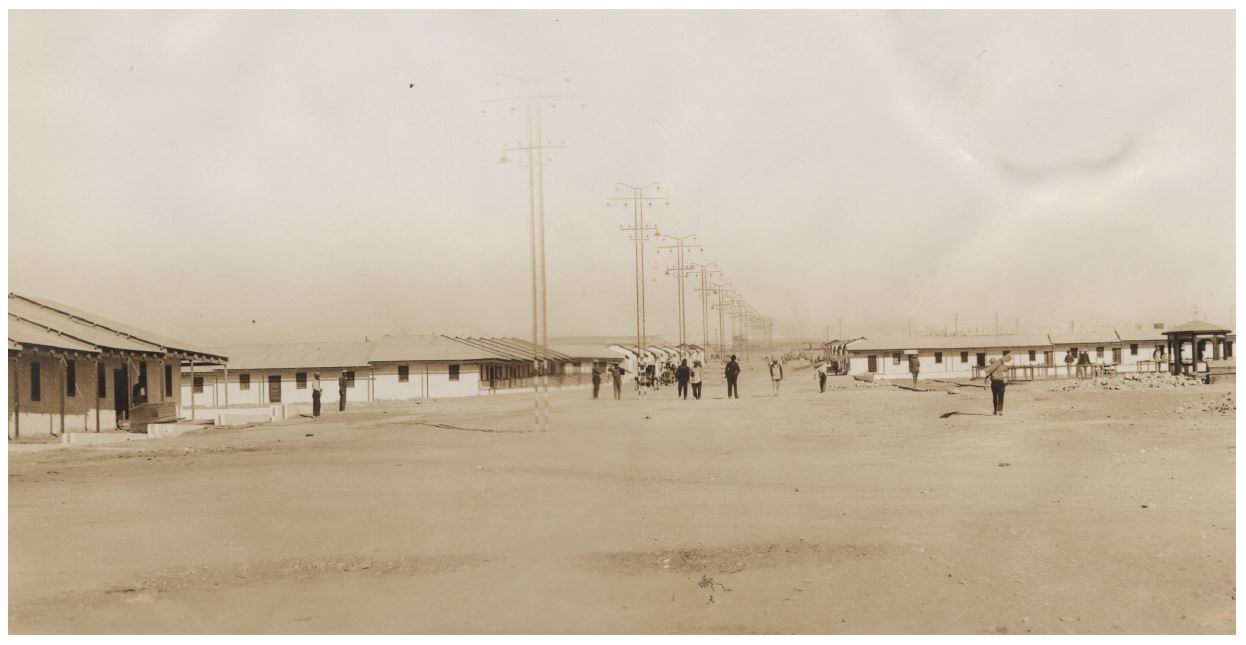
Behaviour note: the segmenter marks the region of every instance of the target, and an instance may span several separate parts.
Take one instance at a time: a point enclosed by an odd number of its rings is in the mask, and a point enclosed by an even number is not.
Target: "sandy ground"
[[[1016,384],[1008,390],[1007,417],[991,417],[989,391],[934,383],[931,391],[849,386],[818,394],[809,371],[793,372],[776,400],[758,371],[745,374],[742,400],[726,400],[721,385],[709,385],[704,401],[677,401],[669,387],[647,400],[591,400],[586,389],[552,393],[552,431],[531,434],[532,402],[526,394],[369,408],[247,429],[212,431],[134,445],[10,454],[10,631],[20,633],[1234,633],[1235,443],[1233,414],[1189,412],[1235,388],[1231,385],[1153,391],[1049,392],[1047,384]]]

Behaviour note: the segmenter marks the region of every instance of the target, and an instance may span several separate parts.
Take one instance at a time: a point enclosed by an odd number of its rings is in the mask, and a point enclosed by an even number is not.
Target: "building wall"
[[[984,353],[986,364],[1002,357],[1006,348],[953,348],[940,350],[919,350],[919,380],[946,378],[969,378],[973,376],[973,367],[977,365],[977,353]],[[892,379],[911,378],[906,354],[900,349],[899,365],[895,363],[894,355],[897,350],[849,350],[849,374],[868,374],[868,356],[877,355],[877,369],[875,373]],[[1044,365],[1046,361],[1045,351],[1051,350],[1049,346],[1032,346],[1008,350],[1013,355],[1013,364],[1019,366]],[[942,352],[942,362],[936,362],[936,352]],[[961,362],[961,352],[967,352],[967,362]],[[1029,356],[1030,349],[1036,353],[1031,361]]]
[[[400,363],[379,363],[376,367],[376,399],[381,400],[405,400],[423,398],[442,398],[474,396],[480,393],[480,369],[478,364],[463,363],[419,361]],[[399,365],[406,365],[408,369],[408,382],[400,382],[398,371]],[[450,365],[459,365],[458,380],[450,380]]]
[[[196,372],[194,376],[203,378],[203,391],[194,395],[191,390],[193,382],[189,371],[184,372],[181,387],[183,405],[189,407],[193,394],[195,407],[224,407],[227,401],[229,406],[266,406],[270,404],[269,376],[279,376],[281,381],[280,394],[282,403],[312,403],[312,375],[317,371],[321,373],[322,405],[338,399],[338,378],[341,368],[295,368],[289,369],[247,370],[229,370],[227,381],[223,370]],[[355,378],[354,386],[346,389],[348,402],[365,402],[374,400],[373,387],[373,368],[367,367],[354,368]],[[297,373],[307,373],[306,387],[298,388]],[[242,388],[242,375],[249,375],[250,380],[248,389]]]
[[[18,431],[23,437],[38,434],[60,434],[64,432],[108,431],[117,429],[116,395],[113,371],[127,364],[127,359],[115,356],[66,358],[65,363],[57,356],[24,351],[15,358],[10,358],[9,410],[10,420],[8,436],[13,439]],[[156,359],[147,358],[149,401],[175,400],[179,393],[178,360],[174,358]],[[40,366],[40,401],[32,401],[31,366],[37,362]],[[173,387],[171,396],[165,393],[165,364],[173,367]],[[68,391],[68,363],[71,359],[75,364],[75,392],[71,395]],[[130,382],[138,378],[140,360],[130,359]],[[104,369],[104,393],[100,395],[98,373],[100,364]],[[62,426],[62,393],[64,393],[64,421]]]

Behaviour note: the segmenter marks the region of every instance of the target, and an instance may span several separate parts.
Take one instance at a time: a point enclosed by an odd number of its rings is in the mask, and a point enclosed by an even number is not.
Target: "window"
[[[409,365],[400,365],[397,367],[398,379],[399,382],[409,382]]]
[[[249,390],[250,386],[250,373],[239,373],[239,386],[240,390]]]
[[[1224,343],[1224,354],[1225,358],[1231,358],[1233,355],[1232,351],[1233,347],[1233,341],[1226,340]]]
[[[969,361],[969,352],[961,352],[960,355],[960,362],[963,363],[968,363]]]
[[[297,372],[295,376],[296,378],[296,389],[307,389],[307,372]]]
[[[449,364],[449,381],[458,381],[460,374],[460,364]]]
[[[1037,351],[1032,349],[1028,351],[1028,358],[1030,362],[1035,362],[1037,357]]]
[[[892,355],[893,365],[901,365],[901,352],[893,352]]]
[[[66,396],[76,396],[76,360],[66,360]]]
[[[346,371],[345,374],[346,388],[354,388],[355,384],[355,371]]]
[[[1138,353],[1138,344],[1134,343],[1130,345],[1130,355],[1135,357]]]
[[[195,376],[193,379],[193,389],[192,387],[194,393],[202,393],[204,390],[204,378],[200,376]]]
[[[173,379],[172,366],[166,364],[164,372],[164,395],[167,397],[172,397],[173,393]]]
[[[1054,365],[1054,350],[1045,350],[1044,353],[1044,363],[1047,365]]]
[[[937,364],[942,364],[943,360],[943,352],[934,352],[934,362]]]
[[[30,368],[30,401],[41,401],[41,367],[39,362],[32,362]]]
[[[1104,354],[1104,349],[1106,349],[1102,346],[1097,346],[1096,351],[1097,358],[1103,358]]]
[[[97,393],[99,398],[106,398],[107,393],[106,366],[101,362],[97,364]]]

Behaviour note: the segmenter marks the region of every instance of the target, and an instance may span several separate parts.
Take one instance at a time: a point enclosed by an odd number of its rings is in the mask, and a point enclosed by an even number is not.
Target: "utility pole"
[[[703,246],[699,244],[688,244],[689,239],[695,241],[695,233],[683,236],[659,235],[675,244],[657,247],[659,251],[668,250],[676,254],[677,262],[675,267],[668,267],[666,273],[675,277],[677,281],[677,311],[678,343],[682,353],[686,340],[686,313],[685,278],[693,270],[684,264],[684,250],[700,250]]]
[[[707,354],[709,347],[709,295],[717,290],[712,288],[708,280],[711,274],[721,274],[721,272],[709,269],[717,263],[711,262],[709,263],[691,263],[696,269],[695,273],[699,275],[700,287],[693,289],[700,294],[702,313],[702,352]],[[704,358],[708,361],[708,353]]]
[[[630,202],[633,212],[633,226],[620,226],[620,230],[626,231],[631,234],[630,240],[635,242],[636,315],[637,362],[641,359],[647,344],[644,268],[644,243],[647,239],[647,232],[652,231],[657,234],[656,226],[645,226],[644,221],[644,209],[646,204],[652,206],[652,201],[657,199],[665,202],[665,198],[655,195],[645,195],[644,190],[653,186],[657,191],[661,190],[657,181],[638,187],[620,183],[615,186],[616,193],[620,187],[632,191],[630,196],[608,198],[607,205],[614,201]]]
[[[510,163],[507,152],[526,151],[529,183],[529,198],[532,294],[533,310],[532,317],[534,356],[534,412],[536,428],[540,431],[548,431],[548,383],[546,275],[545,254],[543,169],[547,160],[544,155],[545,150],[565,147],[545,140],[543,136],[542,107],[543,102],[571,97],[564,95],[546,95],[541,92],[541,81],[505,75],[499,75],[523,84],[526,89],[526,95],[490,100],[486,103],[510,103],[512,112],[516,103],[524,104],[527,121],[527,143],[505,147],[498,162],[502,164]]]
[[[729,283],[715,284],[717,283],[711,283],[718,297],[718,304],[714,307],[718,312],[718,352],[720,361],[726,363],[726,349],[724,339],[725,321],[728,304],[729,293],[733,291]]]

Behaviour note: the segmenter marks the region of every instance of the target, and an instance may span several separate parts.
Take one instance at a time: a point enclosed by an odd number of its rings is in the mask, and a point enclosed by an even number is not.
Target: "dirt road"
[[[10,454],[10,631],[18,633],[1234,633],[1235,463],[1234,414],[1190,411],[1233,390],[1232,385],[1154,391],[1050,392],[1041,384],[1017,384],[1008,390],[1007,417],[990,416],[990,395],[980,388],[937,385],[923,393],[892,387],[858,388],[839,378],[821,395],[808,371],[797,371],[776,400],[757,371],[746,375],[738,402],[711,384],[703,401],[676,401],[669,387],[647,400],[591,400],[586,389],[552,393],[552,431],[531,434],[532,400],[524,394],[368,408],[241,430],[218,430],[134,445]]]

